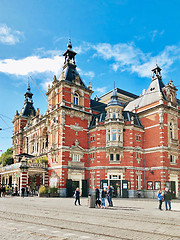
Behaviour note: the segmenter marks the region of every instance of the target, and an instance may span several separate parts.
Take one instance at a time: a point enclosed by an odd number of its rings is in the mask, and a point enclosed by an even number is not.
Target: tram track
[[[166,239],[173,238],[180,239],[179,235],[156,232],[152,232],[143,230],[141,230],[130,228],[124,228],[120,226],[111,226],[107,225],[105,226],[101,224],[85,222],[81,221],[75,222],[75,221],[57,218],[49,217],[44,217],[40,215],[33,215],[26,214],[1,211],[0,210],[1,220],[3,220],[14,221],[29,224],[37,224],[40,226],[49,228],[49,227],[57,229],[69,231],[80,232],[84,234],[92,234],[90,235],[105,237],[115,239],[131,240],[136,238],[125,237],[115,234],[115,232],[124,232],[125,236],[127,231],[131,233],[130,235],[136,234],[134,235],[140,234],[159,237],[156,239]],[[95,229],[99,229],[101,231],[95,231]],[[96,232],[92,232],[92,228],[94,231]]]
[[[116,205],[113,209],[115,210],[112,213],[112,208],[106,209],[106,211],[111,211],[111,214],[108,215],[108,219],[112,220],[113,221],[114,219],[118,220],[122,220],[121,210],[122,212],[123,210],[123,220],[141,222],[139,223],[144,223],[157,224],[161,225],[164,224],[168,226],[166,227],[173,226],[179,226],[180,228],[180,220],[175,222],[174,222],[173,218],[171,221],[171,218],[165,219],[164,220],[153,217],[149,218],[149,215],[144,215],[146,214],[141,215],[138,219],[136,214],[136,216],[132,216],[131,209],[135,209],[139,210],[141,208],[131,207],[118,207],[117,209]],[[56,215],[59,214],[64,215],[62,214],[67,214],[68,211],[70,215],[71,213],[72,215],[72,211],[66,209],[65,211],[62,211],[62,208],[58,213],[56,212],[58,211],[53,208],[43,208],[35,207],[34,210],[36,210],[36,209],[42,213],[43,211],[46,215],[50,213],[52,214],[55,213]],[[95,210],[93,213],[88,212],[88,216],[91,217],[97,216],[95,217],[101,219],[103,217],[99,215],[99,211],[102,209],[92,209]],[[84,213],[82,212],[76,211],[76,209],[73,210],[73,215],[77,215],[78,217],[83,216],[84,216]],[[129,211],[128,213],[124,213],[124,211]],[[104,210],[104,209],[102,210],[103,212]],[[97,213],[94,212],[97,211]]]

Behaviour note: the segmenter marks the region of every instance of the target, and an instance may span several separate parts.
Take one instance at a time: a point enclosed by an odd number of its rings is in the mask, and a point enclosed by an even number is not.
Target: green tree
[[[13,163],[14,163],[13,156],[13,152],[12,147],[8,149],[7,148],[6,152],[3,153],[0,157],[0,164],[4,163],[3,164],[3,166],[9,165]]]

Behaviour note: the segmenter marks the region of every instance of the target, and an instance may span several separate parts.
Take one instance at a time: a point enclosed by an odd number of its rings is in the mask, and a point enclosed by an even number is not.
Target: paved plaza
[[[158,203],[156,200],[146,199],[114,199],[114,208],[99,209],[89,208],[87,198],[81,198],[82,206],[74,206],[73,198],[48,198],[28,197],[30,198],[8,197],[0,198],[0,230],[0,239],[6,239],[10,240],[21,239],[21,240],[28,239],[43,240],[48,239],[71,240],[90,240],[94,239],[99,240],[126,239],[143,239],[141,240],[152,239],[162,240],[171,239],[180,239],[180,201],[176,200],[172,202],[172,211],[158,211]]]

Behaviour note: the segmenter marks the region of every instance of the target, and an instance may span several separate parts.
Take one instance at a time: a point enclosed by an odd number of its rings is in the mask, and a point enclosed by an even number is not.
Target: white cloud
[[[152,41],[154,41],[156,37],[161,36],[164,34],[164,30],[160,31],[156,30],[154,30],[149,33],[151,37]]]
[[[10,59],[0,60],[0,72],[7,73],[5,74],[10,74],[26,76],[32,73],[36,74],[40,73],[51,72],[58,75],[59,71],[63,65],[64,59],[64,57],[58,56],[54,56],[51,58],[42,58],[38,56],[30,56],[23,59],[15,60],[17,59]]]
[[[79,68],[77,68],[77,72],[78,71],[80,75],[85,76],[86,76],[91,79],[94,78],[95,74],[93,71],[87,71],[87,72],[82,70]]]
[[[13,30],[10,28],[5,24],[0,24],[0,42],[4,44],[13,45],[14,45],[20,41],[20,37],[24,36],[23,35],[23,33],[19,31],[15,30]]]
[[[83,54],[90,50],[92,48],[92,44],[88,42],[83,41],[83,42],[80,46],[76,46],[74,47],[74,51],[78,53],[79,54]]]
[[[180,59],[180,44],[176,45],[168,46],[166,46],[164,50],[157,55],[152,57],[152,53],[145,53],[138,48],[132,43],[127,44],[125,43],[121,43],[114,45],[113,45],[106,43],[99,43],[99,44],[93,46],[93,49],[97,50],[96,51],[96,53],[92,55],[95,57],[100,57],[107,61],[110,61],[110,65],[114,71],[128,71],[132,73],[136,73],[141,77],[147,77],[151,76],[151,70],[157,62],[160,67],[163,68],[163,74],[167,73],[169,71],[170,67],[176,60]]]
[[[51,86],[52,85],[52,81],[48,81],[48,80],[40,84],[45,91],[47,91],[49,84]]]
[[[93,90],[98,96],[100,94],[101,95],[107,92],[107,87],[104,87],[100,88],[93,88]]]

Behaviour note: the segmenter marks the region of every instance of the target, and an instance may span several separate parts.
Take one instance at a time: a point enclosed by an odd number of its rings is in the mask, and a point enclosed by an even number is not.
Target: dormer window
[[[76,92],[74,95],[74,103],[75,105],[79,105],[79,96]]]

